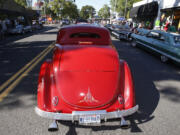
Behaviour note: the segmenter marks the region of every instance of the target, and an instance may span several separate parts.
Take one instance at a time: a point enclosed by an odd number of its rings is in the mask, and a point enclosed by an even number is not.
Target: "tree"
[[[80,13],[80,17],[84,19],[92,18],[95,14],[96,13],[94,7],[87,5],[85,7],[84,5],[81,9]]]
[[[64,18],[66,18],[75,19],[79,17],[79,12],[76,5],[74,3],[70,2],[66,2],[66,4],[65,2],[61,13]]]
[[[6,0],[0,0],[0,8],[3,7],[4,1]]]
[[[104,19],[106,19],[110,17],[110,7],[107,6],[109,5],[105,5],[99,10],[98,15],[98,16]]]
[[[63,0],[52,0],[54,1],[50,1],[48,5],[50,8],[52,12],[53,10],[53,13],[57,15],[60,14],[61,10],[63,7],[63,2],[66,2]]]
[[[77,7],[72,1],[62,0],[52,0],[54,1],[50,1],[48,4],[44,4],[47,6],[45,6],[46,10],[46,14],[50,14],[53,18],[65,18],[74,19],[78,17],[79,15],[79,13]]]
[[[110,3],[112,11],[118,12],[121,16],[124,16],[125,12],[125,7],[126,7],[126,15],[125,15],[126,17],[128,12],[129,12],[133,5],[133,3],[140,1],[142,0],[127,0],[127,5],[125,6],[126,2],[126,0],[110,0]]]
[[[14,0],[16,3],[24,7],[27,7],[27,3],[26,0]]]

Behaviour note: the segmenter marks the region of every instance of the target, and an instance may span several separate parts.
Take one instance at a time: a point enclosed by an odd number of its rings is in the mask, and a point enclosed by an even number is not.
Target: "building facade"
[[[160,26],[163,25],[168,21],[173,24],[176,28],[177,30],[180,29],[180,0],[143,0],[139,2],[133,4],[133,8],[131,11],[130,17],[134,18],[134,20],[139,21],[153,20],[153,23],[152,21],[154,28],[162,27]],[[149,17],[148,15],[149,13]]]

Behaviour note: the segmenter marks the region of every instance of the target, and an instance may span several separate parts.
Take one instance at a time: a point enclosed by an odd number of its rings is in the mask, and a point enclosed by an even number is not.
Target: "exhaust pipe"
[[[128,122],[123,118],[125,117],[121,117],[121,121],[120,125],[122,129],[128,129],[130,126]]]
[[[57,131],[58,129],[57,121],[55,119],[49,126],[48,131],[54,132],[52,131]]]

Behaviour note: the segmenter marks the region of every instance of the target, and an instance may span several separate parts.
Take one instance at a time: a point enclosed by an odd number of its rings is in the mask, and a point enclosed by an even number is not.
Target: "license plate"
[[[85,124],[96,123],[100,123],[100,115],[81,115],[79,118],[79,123],[81,124]]]

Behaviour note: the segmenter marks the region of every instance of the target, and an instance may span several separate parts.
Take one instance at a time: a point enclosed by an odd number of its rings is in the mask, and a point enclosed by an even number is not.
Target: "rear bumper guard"
[[[40,116],[46,118],[57,120],[61,120],[74,121],[78,121],[80,116],[83,115],[100,115],[100,119],[103,120],[111,119],[116,118],[120,118],[125,117],[131,115],[137,111],[139,107],[138,105],[137,105],[132,108],[125,110],[121,110],[110,112],[106,112],[106,110],[89,111],[73,111],[72,114],[68,113],[62,113],[50,112],[44,111],[40,109],[37,107],[35,107],[35,112]]]

